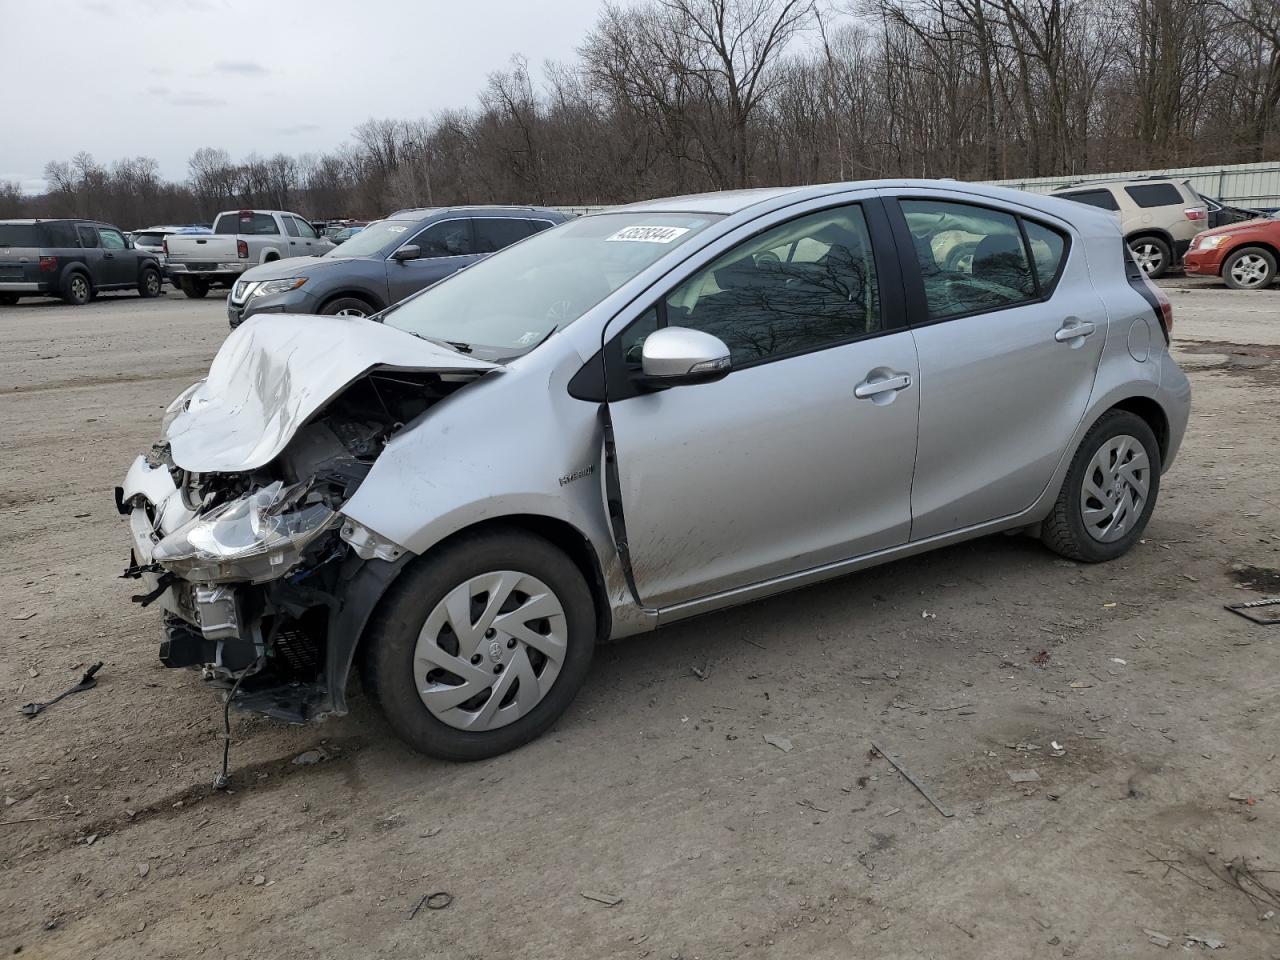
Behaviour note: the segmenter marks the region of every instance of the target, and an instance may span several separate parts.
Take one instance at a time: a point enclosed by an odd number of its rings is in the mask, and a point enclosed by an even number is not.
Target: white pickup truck
[[[190,298],[204,298],[213,284],[230,285],[242,273],[251,267],[275,260],[304,256],[320,256],[336,246],[327,239],[320,237],[305,218],[287,211],[265,210],[234,210],[221,212],[214,221],[213,235],[199,236],[171,235],[165,239],[166,271],[170,280]]]

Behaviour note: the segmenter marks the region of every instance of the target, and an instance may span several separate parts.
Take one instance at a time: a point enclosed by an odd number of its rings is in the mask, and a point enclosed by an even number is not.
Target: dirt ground
[[[127,557],[127,531],[111,500],[129,461],[154,439],[164,404],[204,371],[226,331],[222,302],[108,296],[80,310],[49,302],[0,309],[0,797],[0,950],[34,957],[435,958],[901,958],[1161,957],[1184,948],[1220,957],[1280,958],[1280,904],[1227,867],[1280,871],[1280,627],[1255,626],[1223,610],[1223,603],[1280,594],[1280,407],[1280,290],[1240,294],[1212,284],[1172,281],[1177,350],[1195,385],[1193,423],[1143,542],[1124,560],[1094,568],[1060,560],[1027,538],[984,539],[603,648],[571,711],[539,742],[490,762],[448,766],[408,752],[358,693],[350,716],[301,729],[235,716],[232,792],[210,790],[221,751],[219,702],[193,672],[165,670],[157,660],[158,616],[129,603],[135,584],[116,579]],[[60,691],[100,658],[100,684],[28,720],[16,708]],[[871,747],[893,753],[954,813],[945,819]],[[447,908],[414,910],[427,893],[451,894]],[[317,747],[329,758],[311,766],[291,761]],[[1009,773],[1031,770],[1040,779],[1013,783]],[[1280,890],[1280,873],[1255,875]]]

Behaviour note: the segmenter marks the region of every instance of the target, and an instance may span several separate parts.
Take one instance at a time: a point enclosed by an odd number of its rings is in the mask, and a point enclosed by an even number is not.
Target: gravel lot
[[[221,747],[219,704],[193,673],[165,670],[156,659],[157,617],[128,603],[134,584],[115,579],[127,556],[127,533],[110,495],[130,460],[153,440],[164,405],[204,370],[226,332],[223,301],[107,296],[79,310],[48,301],[0,308],[0,597],[0,950],[40,957],[320,957],[983,958],[1168,956],[1145,931],[1226,941],[1214,957],[1280,958],[1280,909],[1232,887],[1224,862],[1280,870],[1280,627],[1257,627],[1223,610],[1223,603],[1280,593],[1280,494],[1275,459],[1280,430],[1280,289],[1246,294],[1203,282],[1171,281],[1178,351],[1195,384],[1193,422],[1143,543],[1120,562],[1091,568],[1063,561],[1026,538],[985,539],[603,648],[577,702],[551,733],[529,747],[486,763],[454,767],[409,754],[358,694],[351,716],[302,729],[239,716],[234,722],[234,792],[210,791]],[[101,658],[100,685],[28,721],[15,708],[60,691]],[[883,759],[870,755],[871,741],[896,754],[956,815],[946,820]],[[436,890],[453,896],[445,910],[413,909]],[[330,759],[298,766],[291,759],[321,745]],[[1040,780],[1015,784],[1009,772],[1027,770]],[[787,753],[764,736],[789,738]],[[1280,889],[1280,872],[1258,876]]]

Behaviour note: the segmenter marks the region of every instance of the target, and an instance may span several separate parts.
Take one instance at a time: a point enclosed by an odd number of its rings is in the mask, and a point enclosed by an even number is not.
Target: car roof
[[[402,208],[384,218],[388,220],[412,217],[422,219],[439,214],[491,213],[507,213],[517,216],[532,213],[559,216],[568,216],[560,211],[534,206],[508,205],[478,205],[414,208]]]

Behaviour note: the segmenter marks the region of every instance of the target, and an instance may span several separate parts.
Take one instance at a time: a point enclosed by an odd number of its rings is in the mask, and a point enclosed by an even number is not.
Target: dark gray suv
[[[56,296],[76,306],[86,304],[100,291],[134,289],[145,299],[160,295],[163,280],[159,261],[155,255],[139,249],[116,226],[87,220],[27,220],[0,220],[0,304],[13,305],[23,296]]]
[[[252,315],[264,312],[368,316],[427,287],[491,253],[570,218],[565,214],[544,208],[479,206],[402,210],[371,224],[325,256],[279,260],[249,269],[234,285],[227,305],[229,324],[233,329]]]

